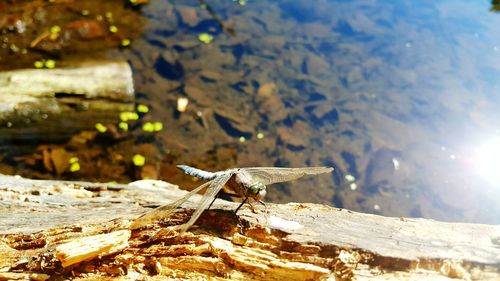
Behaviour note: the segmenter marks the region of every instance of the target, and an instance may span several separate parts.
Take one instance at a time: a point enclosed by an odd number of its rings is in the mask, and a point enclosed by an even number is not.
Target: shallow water
[[[190,186],[199,185],[175,171],[174,164],[185,163],[209,170],[217,170],[239,166],[286,166],[293,167],[327,165],[335,167],[334,174],[270,187],[267,200],[275,202],[317,202],[354,210],[394,216],[424,217],[452,221],[500,223],[500,180],[497,176],[500,156],[498,79],[500,72],[500,15],[490,11],[491,4],[485,1],[292,1],[249,1],[244,6],[232,1],[153,1],[140,9],[144,18],[143,33],[126,49],[107,51],[108,58],[126,58],[133,67],[137,102],[150,106],[150,111],[130,132],[130,138],[125,141],[100,143],[86,149],[99,149],[107,151],[88,158],[115,168],[82,169],[79,173],[66,173],[57,177],[75,179],[128,181],[145,176],[129,166],[132,151],[146,155],[156,177]],[[16,163],[9,154],[4,162],[15,167],[10,172],[43,177],[43,170]],[[164,130],[150,135],[140,130],[140,124],[147,121],[162,121]],[[188,110],[182,113],[176,112],[176,102],[181,96],[189,99]],[[203,33],[212,34],[213,42],[202,44],[197,37]],[[116,154],[126,160],[114,161]],[[208,9],[200,7],[200,3],[209,4]]]

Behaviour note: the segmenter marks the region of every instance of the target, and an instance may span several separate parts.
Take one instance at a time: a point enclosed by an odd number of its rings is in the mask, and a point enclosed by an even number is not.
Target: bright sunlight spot
[[[499,171],[500,163],[500,137],[496,137],[489,140],[485,142],[481,145],[477,147],[473,157],[473,164],[475,168],[477,173],[485,179],[493,183],[500,183],[500,169]]]

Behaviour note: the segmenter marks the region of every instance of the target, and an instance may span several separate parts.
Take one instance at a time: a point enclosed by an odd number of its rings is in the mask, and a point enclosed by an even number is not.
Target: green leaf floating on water
[[[34,67],[38,69],[42,68],[44,67],[44,63],[41,61],[35,61],[34,63]]]
[[[73,163],[70,166],[70,172],[76,172],[80,170],[80,164],[77,162]]]
[[[118,125],[119,128],[124,131],[128,131],[128,124],[125,122],[120,122]]]
[[[141,113],[147,113],[149,110],[148,106],[142,104],[138,104],[137,107],[137,111]]]
[[[145,163],[145,157],[139,154],[135,154],[132,159],[133,164],[136,166],[143,166]]]
[[[211,34],[207,33],[202,33],[198,35],[198,37],[199,41],[203,42],[205,44],[210,44],[213,40],[214,37]]]
[[[50,28],[50,32],[53,34],[61,32],[61,30],[60,26],[56,25],[55,25]]]
[[[130,39],[122,39],[121,44],[121,46],[125,47],[129,46],[131,42]]]
[[[142,127],[143,131],[149,132],[153,132],[162,130],[163,128],[163,124],[160,122],[153,122],[155,123],[149,122],[145,122]]]
[[[130,120],[138,120],[139,116],[136,112],[121,112],[119,115],[119,117],[122,122],[126,122]]]
[[[163,124],[160,122],[155,122],[153,123],[154,127],[154,130],[157,131],[161,131],[163,128]]]
[[[101,133],[103,133],[107,131],[106,125],[105,127],[102,123],[96,123],[95,126],[96,130]]]
[[[57,63],[53,60],[49,59],[50,60],[46,60],[44,64],[46,68],[51,69],[55,68],[56,64]]]

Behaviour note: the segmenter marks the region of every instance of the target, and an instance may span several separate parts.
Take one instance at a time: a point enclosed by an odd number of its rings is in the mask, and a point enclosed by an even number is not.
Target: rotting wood
[[[50,276],[46,274],[28,273],[18,273],[4,272],[0,272],[0,279],[1,281],[6,280],[27,280],[42,281],[47,280]]]
[[[236,215],[232,212],[237,204],[220,200],[216,201],[212,210],[205,211],[191,231],[180,234],[166,226],[183,223],[189,219],[192,209],[182,209],[164,222],[131,232],[127,229],[132,219],[145,210],[142,206],[163,204],[186,194],[174,186],[158,181],[143,181],[130,185],[108,185],[104,184],[29,180],[2,175],[0,184],[0,280],[19,278],[42,278],[70,277],[74,280],[117,280],[123,278],[160,280],[166,278],[176,279],[253,280],[316,280],[320,279],[345,280],[498,280],[500,276],[500,227],[493,225],[450,223],[421,219],[393,218],[353,212],[315,204],[268,204],[257,213],[244,208]],[[71,264],[61,264],[61,249],[90,239],[80,248],[81,258]],[[186,207],[194,207],[197,197],[187,203]],[[78,196],[83,190],[94,196]],[[113,245],[122,245],[112,251]]]
[[[81,130],[93,128],[97,122],[105,123],[110,122],[116,123],[119,112],[132,110],[134,105],[134,91],[131,67],[125,62],[104,61],[84,63],[70,67],[66,67],[54,69],[26,69],[0,72],[0,142],[19,140],[43,139],[58,140],[66,138],[76,132]]]
[[[55,251],[55,256],[61,263],[62,267],[67,267],[71,265],[79,263],[86,260],[91,260],[99,256],[101,257],[119,252],[128,247],[128,243],[131,233],[127,230],[119,230],[105,234],[101,234],[75,239],[69,242],[56,246]]]

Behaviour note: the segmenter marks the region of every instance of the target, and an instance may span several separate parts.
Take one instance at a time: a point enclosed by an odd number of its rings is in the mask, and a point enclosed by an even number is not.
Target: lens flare
[[[475,168],[477,173],[486,180],[493,183],[500,183],[500,137],[495,137],[483,143],[483,144],[476,148],[473,159],[473,164]]]

